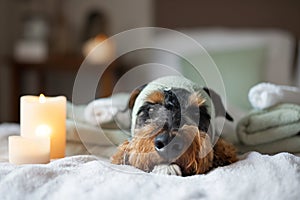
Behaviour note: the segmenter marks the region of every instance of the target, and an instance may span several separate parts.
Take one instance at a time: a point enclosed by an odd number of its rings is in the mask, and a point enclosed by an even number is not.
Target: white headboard
[[[221,51],[241,48],[246,47],[265,46],[267,49],[267,57],[264,72],[264,81],[271,82],[278,84],[285,84],[287,85],[292,84],[292,68],[294,56],[295,41],[291,34],[284,31],[271,29],[257,30],[240,30],[232,29],[213,28],[209,29],[190,29],[178,30],[181,32],[193,38],[209,52]],[[178,49],[182,49],[186,54],[190,54],[196,49],[190,49],[187,45],[179,43],[167,35],[157,35],[153,37],[155,42],[172,44],[172,46],[176,45]],[[175,62],[168,57],[170,64]]]

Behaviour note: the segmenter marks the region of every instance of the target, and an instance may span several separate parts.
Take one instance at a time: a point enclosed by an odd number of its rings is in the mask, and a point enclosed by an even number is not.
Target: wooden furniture
[[[44,92],[47,92],[46,83],[46,76],[49,71],[53,72],[56,71],[60,72],[63,71],[77,72],[81,65],[84,60],[83,56],[73,55],[50,55],[45,61],[41,62],[24,62],[18,61],[14,59],[9,59],[11,64],[12,74],[12,85],[11,102],[12,108],[11,108],[13,115],[11,121],[18,122],[19,120],[19,100],[20,96],[24,95],[22,91],[23,78],[24,72],[28,71],[32,71],[38,73],[37,90],[34,94],[37,95]],[[99,90],[97,96],[101,97],[108,96],[111,94],[115,81],[115,77],[117,66],[116,62],[114,62],[106,69],[100,81],[101,85],[105,86],[98,89]]]

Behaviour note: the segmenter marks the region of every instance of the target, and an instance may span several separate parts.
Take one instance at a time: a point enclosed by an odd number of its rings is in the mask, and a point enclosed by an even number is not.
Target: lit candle
[[[30,137],[14,136],[10,136],[9,139],[9,162],[15,164],[45,164],[49,162],[50,160],[50,138],[45,136],[39,137]]]
[[[21,109],[20,118],[21,136],[30,138],[43,135],[49,135],[51,140],[50,145],[50,158],[54,159],[57,158],[61,158],[65,156],[66,136],[66,127],[65,123],[66,117],[66,99],[64,96],[52,97],[46,97],[41,94],[40,97],[36,96],[21,96]]]

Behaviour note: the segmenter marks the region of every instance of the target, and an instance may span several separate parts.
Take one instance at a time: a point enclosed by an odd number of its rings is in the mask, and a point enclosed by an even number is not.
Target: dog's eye
[[[148,119],[150,117],[149,114],[152,113],[153,113],[154,109],[152,104],[148,103],[144,104],[146,105],[141,106],[137,114],[138,116],[139,117],[143,119],[144,121]]]
[[[142,111],[138,113],[139,118],[140,117],[144,115],[144,112]]]
[[[137,114],[137,119],[136,123],[137,127],[141,127],[142,126],[146,123],[148,123],[151,118],[155,118],[154,117],[153,115],[155,114],[154,110],[155,112],[155,105],[150,103],[147,103],[140,107],[140,108]]]

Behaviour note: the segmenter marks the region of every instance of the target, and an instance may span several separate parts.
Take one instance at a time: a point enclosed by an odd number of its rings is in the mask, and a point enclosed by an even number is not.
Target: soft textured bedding
[[[299,199],[300,195],[300,158],[291,154],[283,153],[272,156],[264,155],[254,152],[249,153],[242,156],[240,161],[229,166],[217,168],[205,175],[197,175],[189,177],[184,177],[160,175],[146,173],[130,166],[119,166],[110,164],[108,160],[89,155],[85,155],[69,156],[65,158],[52,161],[48,164],[44,165],[14,165],[7,162],[7,147],[6,143],[7,136],[18,133],[18,125],[5,124],[0,126],[0,195],[1,199],[112,199],[155,199],[159,198],[172,199],[283,199]],[[66,145],[70,148],[70,142]]]
[[[129,166],[118,166],[112,165],[105,161],[98,160],[93,156],[75,156],[53,161],[49,164],[45,165],[31,165],[17,166],[6,163],[0,163],[0,189],[1,199],[102,199],[213,199],[299,199],[300,195],[299,187],[300,183],[299,169],[300,159],[290,154],[284,153],[273,156],[265,156],[253,152],[248,155],[242,160],[230,166],[218,168],[205,175],[198,175],[190,177],[167,176],[146,173]]]

